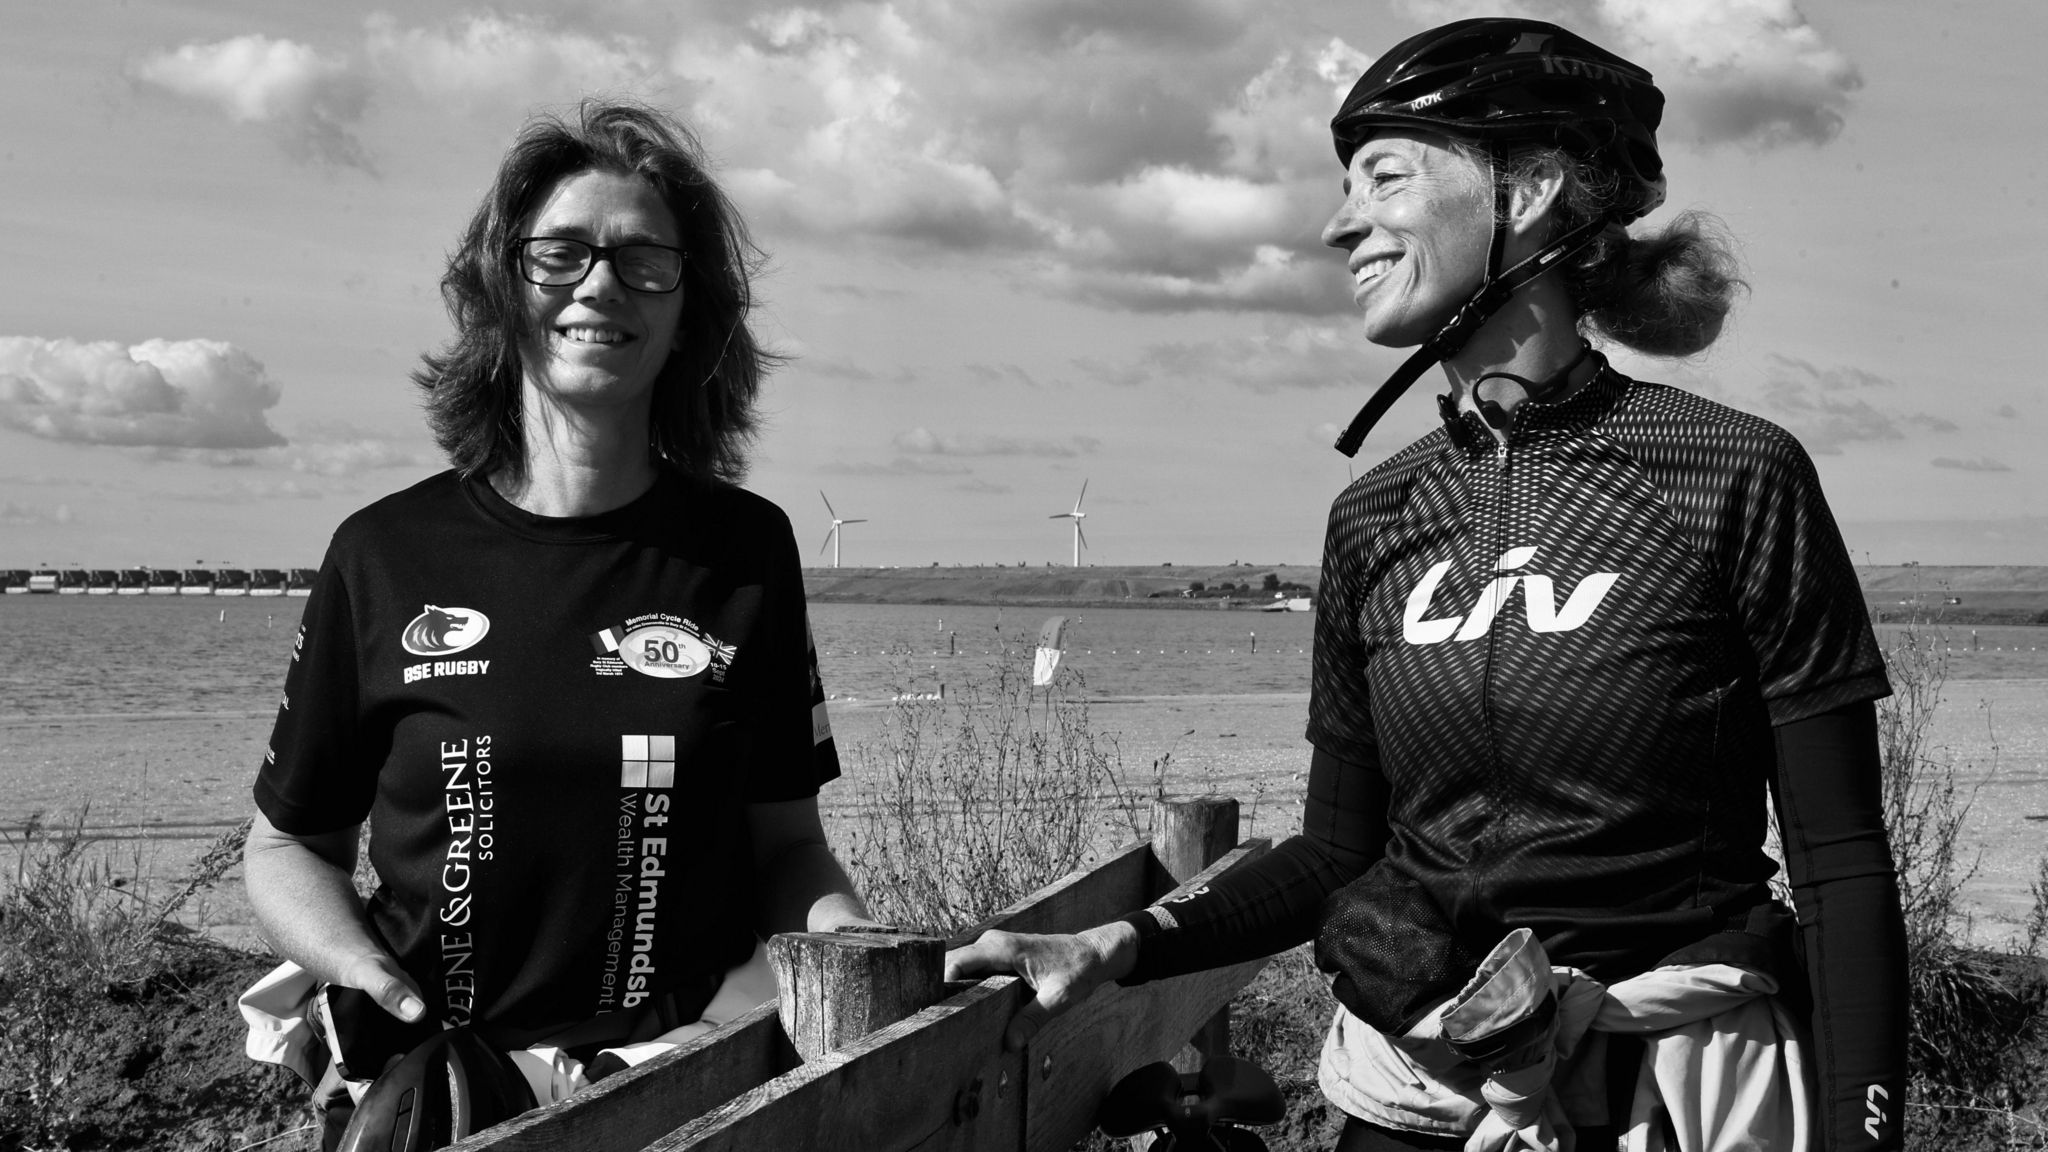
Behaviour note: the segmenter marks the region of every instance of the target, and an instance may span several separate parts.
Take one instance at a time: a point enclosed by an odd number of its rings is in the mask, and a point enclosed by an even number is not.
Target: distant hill
[[[1902,565],[1898,566],[1858,566],[1857,576],[1874,619],[1882,621],[1930,615],[1958,624],[2048,624],[2048,566],[1958,566]]]
[[[1318,587],[1320,568],[1307,565],[1162,565],[1075,568],[1057,567],[811,568],[803,572],[807,596],[821,602],[972,604],[1050,606],[1149,606],[1189,608],[1254,607],[1273,598],[1261,588],[1269,572],[1280,582]],[[1857,577],[1875,617],[1936,614],[1955,623],[2048,623],[2048,567],[2034,566],[1858,566]],[[1243,589],[1226,598],[1183,599],[1179,593],[1197,581],[1212,591],[1227,582]]]
[[[1280,582],[1315,587],[1320,581],[1319,567],[1306,565],[1164,565],[1145,567],[1052,567],[814,568],[803,571],[807,597],[826,602],[1036,605],[1223,607],[1224,599],[1183,600],[1178,593],[1197,582],[1212,590],[1226,583],[1249,587],[1231,598],[1243,604],[1271,599],[1273,594],[1261,590],[1267,573]]]

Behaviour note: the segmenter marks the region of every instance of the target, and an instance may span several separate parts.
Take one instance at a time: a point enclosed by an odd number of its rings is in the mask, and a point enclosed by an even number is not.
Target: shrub
[[[1970,918],[1963,902],[1963,888],[1976,873],[1979,858],[1963,848],[1963,832],[1975,791],[1961,788],[1952,756],[1929,745],[1927,735],[1949,673],[1948,644],[1925,628],[1907,627],[1885,655],[1894,695],[1877,706],[1886,824],[1894,856],[1906,929],[1910,1015],[1908,1145],[1999,1148],[2048,1147],[2048,1129],[2019,1112],[2039,1089],[2041,1069],[2029,1066],[2042,1034],[2043,987],[2036,962],[2048,930],[2048,858],[2042,861],[2022,957],[2000,957],[1969,945]]]
[[[1083,865],[1110,825],[1137,828],[1137,800],[1125,792],[1118,777],[1119,755],[1114,741],[1093,731],[1079,673],[1061,668],[1047,689],[1031,687],[1030,650],[1003,643],[981,673],[947,685],[947,692],[918,690],[923,684],[901,684],[877,742],[849,749],[860,808],[841,856],[876,917],[945,935],[969,926]]]
[[[193,896],[214,884],[237,859],[247,825],[230,832],[204,854],[193,875],[162,899],[153,899],[146,882],[138,889],[116,871],[105,852],[88,852],[93,842],[85,830],[88,808],[82,808],[68,827],[48,828],[38,814],[27,821],[17,844],[14,873],[0,894],[0,1132],[16,1132],[25,1147],[65,1146],[79,1120],[77,1102],[68,1088],[88,1065],[106,1060],[105,1042],[94,1026],[105,1001],[132,997],[165,969],[165,949],[192,934],[173,918]],[[142,874],[139,859],[128,875]]]

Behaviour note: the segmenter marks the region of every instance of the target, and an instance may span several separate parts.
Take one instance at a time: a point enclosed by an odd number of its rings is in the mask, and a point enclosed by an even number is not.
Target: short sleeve
[[[377,760],[363,757],[359,729],[357,648],[349,593],[332,546],[305,603],[274,727],[253,791],[257,807],[278,830],[295,835],[315,835],[356,825],[368,816],[375,794]]]
[[[1345,761],[1377,762],[1377,741],[1372,719],[1365,646],[1358,630],[1364,591],[1358,560],[1364,553],[1364,541],[1356,538],[1365,531],[1354,506],[1355,488],[1334,502],[1326,532],[1314,632],[1310,709],[1306,737],[1315,747]]]
[[[1732,552],[1731,592],[1740,622],[1757,662],[1760,688],[1774,724],[1783,724],[1891,693],[1883,661],[1871,628],[1860,586],[1808,454],[1789,434],[1780,431],[1770,438],[1742,497],[1746,505],[1733,522],[1740,530]]]
[[[754,752],[746,790],[748,802],[773,802],[815,796],[821,786],[841,774],[805,599],[795,542],[786,519],[778,514],[772,528],[774,533],[763,607],[762,637],[768,646],[761,675],[752,686],[762,694],[754,713],[758,720],[748,743]]]

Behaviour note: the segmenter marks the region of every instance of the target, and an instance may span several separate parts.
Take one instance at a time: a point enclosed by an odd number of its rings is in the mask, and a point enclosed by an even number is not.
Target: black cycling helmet
[[[1665,101],[1646,70],[1556,25],[1528,19],[1484,18],[1454,22],[1408,38],[1379,57],[1358,80],[1330,124],[1337,152],[1344,165],[1373,130],[1397,125],[1470,140],[1486,147],[1527,142],[1553,144],[1618,175],[1623,183],[1612,217],[1625,225],[1655,209],[1664,197],[1663,169],[1655,138]]]
[[[511,1058],[465,1027],[436,1033],[378,1076],[357,1106],[337,1146],[337,1152],[423,1152],[438,1149],[537,1106],[532,1091]]]
[[[1335,445],[1346,456],[1354,455],[1371,427],[1423,370],[1456,353],[1471,335],[1523,285],[1591,243],[1608,224],[1628,224],[1655,209],[1664,199],[1663,168],[1654,137],[1665,101],[1645,70],[1554,24],[1518,18],[1481,18],[1453,22],[1406,39],[1379,57],[1358,80],[1331,123],[1336,152],[1347,168],[1358,147],[1376,130],[1392,127],[1418,129],[1474,143],[1496,158],[1518,143],[1555,146],[1619,177],[1620,185],[1606,215],[1567,232],[1512,269],[1500,270],[1506,228],[1496,222],[1486,277],[1472,298],[1369,399]]]

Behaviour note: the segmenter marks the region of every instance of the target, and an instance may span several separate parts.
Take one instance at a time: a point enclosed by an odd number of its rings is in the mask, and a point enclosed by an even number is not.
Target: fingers
[[[949,981],[1011,972],[1023,978],[1036,992],[1034,998],[1022,1006],[1005,1028],[1004,1047],[1013,1051],[1024,1046],[1046,1023],[1085,1000],[1103,980],[1096,954],[1076,936],[1020,934],[991,930],[971,944],[948,953],[944,975]]]
[[[392,957],[381,955],[372,955],[360,958],[350,967],[341,983],[358,988],[367,993],[388,1013],[407,1023],[419,1020],[425,1012],[424,1002],[417,988]]]
[[[1016,1051],[1025,1047],[1036,1033],[1057,1013],[1048,1007],[1041,996],[1024,1005],[1012,1018],[1005,1030],[1004,1046],[1007,1051]]]
[[[987,931],[971,944],[949,951],[945,957],[943,978],[949,982],[991,975],[1019,973],[1017,935],[997,930]]]

